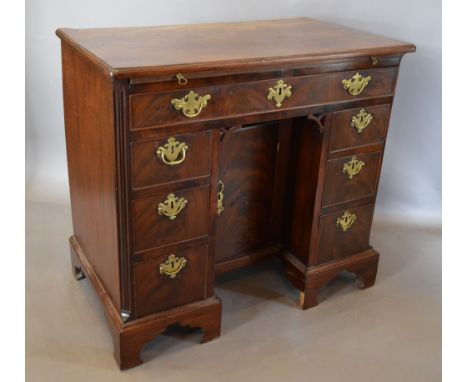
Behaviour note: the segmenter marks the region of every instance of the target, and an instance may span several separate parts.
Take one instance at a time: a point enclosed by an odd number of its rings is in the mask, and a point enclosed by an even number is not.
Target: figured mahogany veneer
[[[284,100],[282,110],[336,102],[391,95],[396,81],[397,68],[384,68],[382,69],[365,70],[360,72],[363,77],[371,76],[371,81],[365,91],[356,96],[352,96],[343,88],[342,80],[351,78],[356,72],[344,72],[322,75],[282,78],[287,85],[291,85],[293,91],[291,97]],[[212,96],[206,107],[195,121],[214,120],[242,115],[258,114],[276,110],[275,102],[267,99],[268,89],[274,86],[280,78],[273,78],[265,81],[217,86],[201,87],[193,89],[200,96],[208,94]],[[195,120],[189,120],[179,111],[175,110],[170,101],[175,98],[180,99],[188,92],[186,85],[183,90],[178,90],[165,93],[131,95],[130,102],[131,130],[137,130],[160,126],[186,124]]]
[[[287,278],[301,291],[299,301],[303,309],[317,305],[320,289],[344,270],[354,272],[366,288],[374,284],[380,255],[368,243],[392,102],[402,55],[415,50],[414,45],[311,19],[299,19],[204,25],[80,30],[60,29],[56,33],[62,40],[62,57],[65,123],[74,233],[70,240],[72,271],[78,279],[88,277],[102,302],[114,340],[114,355],[122,370],[141,364],[140,352],[144,345],[173,325],[201,327],[205,343],[221,334],[221,302],[214,296],[216,275],[274,256],[283,258]],[[206,96],[202,105],[196,95]]]
[[[377,183],[381,165],[382,155],[382,151],[368,154],[361,154],[328,160],[326,164],[324,190],[323,195],[322,206],[324,207],[336,204],[374,196],[377,190]],[[348,175],[343,170],[344,166],[353,159],[357,161],[364,162],[362,169],[350,179]]]
[[[223,202],[225,209],[216,219],[216,236],[215,261],[219,262],[241,256],[247,253],[269,247],[279,241],[273,226],[279,222],[272,219],[274,206],[273,199],[275,192],[275,179],[276,175],[274,164],[277,157],[277,148],[279,127],[277,122],[250,126],[233,132],[223,140],[222,146],[228,146],[230,150],[223,150],[219,162],[219,178],[224,182],[224,197]]]
[[[138,189],[150,187],[159,184],[173,182],[183,179],[188,179],[206,177],[210,175],[211,147],[211,134],[208,130],[199,133],[170,136],[161,139],[132,142],[131,147],[132,183],[134,189]],[[188,146],[183,162],[177,165],[170,165],[166,164],[158,157],[157,152],[158,148],[163,147],[171,137],[180,143],[184,143]]]
[[[134,267],[135,280],[136,316],[139,317],[173,308],[192,302],[202,300],[206,298],[206,288],[207,266],[208,249],[206,245],[178,251],[167,249],[161,251],[158,256],[150,257],[145,260],[136,263]],[[166,261],[171,254],[175,255],[186,260],[186,264],[174,278],[171,277],[159,271],[159,266]]]
[[[353,109],[341,111],[334,113],[332,131],[330,139],[330,151],[335,152],[359,146],[370,145],[383,145],[385,141],[390,113],[390,105],[379,105],[364,108],[361,107]],[[358,114],[363,109],[367,112],[372,115],[372,119],[368,126],[359,133],[357,129],[352,126],[352,118]]]
[[[186,199],[187,203],[173,221],[163,214],[158,214],[158,206],[166,200],[168,192],[159,193],[152,197],[134,200],[133,203],[133,213],[134,251],[138,252],[143,250],[188,240],[208,234],[209,220],[209,188],[207,187],[194,188],[173,192],[176,197]]]
[[[315,264],[319,264],[327,262],[363,251],[369,249],[369,238],[373,213],[373,204],[355,208],[351,208],[333,213],[320,216],[319,223],[319,228],[318,241],[315,259]],[[342,231],[337,225],[337,219],[341,217],[346,211],[352,214],[356,215],[356,222],[346,231]]]

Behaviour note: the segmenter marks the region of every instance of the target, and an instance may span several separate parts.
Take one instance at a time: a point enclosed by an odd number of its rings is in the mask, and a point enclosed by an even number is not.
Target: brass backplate
[[[290,97],[292,94],[291,85],[287,85],[283,80],[278,80],[276,84],[271,88],[267,89],[269,90],[267,97],[268,100],[273,100],[277,103],[274,105],[278,108],[282,106],[282,101],[283,103],[284,99]]]
[[[373,117],[371,113],[367,113],[365,109],[361,109],[357,114],[352,117],[351,122],[351,126],[355,128],[360,135],[363,132],[365,128],[369,126],[369,125],[373,119]]]
[[[158,204],[158,211],[159,215],[164,215],[168,217],[171,221],[175,220],[178,214],[184,209],[188,202],[184,197],[177,197],[171,192],[167,197],[165,201]]]
[[[362,76],[358,71],[352,78],[348,79],[343,79],[342,82],[344,89],[348,91],[349,94],[355,96],[361,93],[371,80],[371,76],[362,77]]]
[[[156,152],[159,159],[165,164],[170,166],[174,166],[180,164],[185,160],[186,152],[188,149],[188,145],[183,142],[179,142],[173,137],[169,137],[167,143],[162,146],[158,147]]]
[[[336,222],[337,226],[341,231],[345,232],[354,224],[357,219],[356,215],[349,212],[350,211],[345,211],[343,215],[340,217],[338,217]]]
[[[350,161],[346,162],[343,166],[343,173],[347,175],[349,180],[353,179],[353,177],[359,173],[365,164],[366,163],[360,160],[359,160],[354,156],[353,156]]]
[[[207,105],[209,100],[211,99],[211,95],[207,94],[203,96],[199,96],[198,94],[191,90],[184,97],[180,99],[174,98],[170,101],[176,110],[181,110],[184,115],[190,118],[198,116],[201,112]]]
[[[168,259],[159,265],[159,270],[161,274],[164,274],[168,276],[172,279],[174,279],[179,272],[184,268],[187,262],[186,258],[184,257],[178,257],[173,254],[172,254],[167,258]]]

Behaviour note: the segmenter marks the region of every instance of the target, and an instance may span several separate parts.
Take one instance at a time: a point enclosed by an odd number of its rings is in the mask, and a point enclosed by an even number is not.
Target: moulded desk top
[[[415,45],[330,23],[307,18],[291,18],[293,19],[190,25],[122,28],[76,29],[58,29],[56,33],[59,37],[72,45],[105,70],[109,76],[117,78],[148,77],[171,73],[210,70],[224,71],[249,69],[264,65],[278,65],[299,62],[313,63],[319,61],[341,59],[369,55],[403,54],[415,50]]]

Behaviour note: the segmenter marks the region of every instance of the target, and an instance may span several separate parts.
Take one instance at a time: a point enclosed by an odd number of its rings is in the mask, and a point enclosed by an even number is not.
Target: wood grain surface
[[[214,69],[251,68],[255,66],[286,64],[290,62],[310,62],[328,59],[338,59],[365,55],[371,56],[410,52],[415,50],[415,45],[337,25],[307,18],[293,18],[289,19],[215,24],[185,25],[133,28],[77,29],[60,29],[56,32],[59,37],[70,42],[110,75],[117,78],[148,77],[164,72],[171,72],[175,75],[178,71],[187,72]]]

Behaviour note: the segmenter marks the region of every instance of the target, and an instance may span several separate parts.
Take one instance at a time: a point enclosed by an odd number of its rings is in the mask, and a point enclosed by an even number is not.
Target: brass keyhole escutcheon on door
[[[345,211],[343,215],[341,217],[337,218],[336,224],[339,229],[344,232],[345,232],[354,224],[357,219],[356,215],[349,212],[350,211]]]
[[[184,197],[177,197],[172,193],[170,193],[164,202],[159,203],[158,208],[158,214],[167,216],[171,221],[175,220],[178,214],[184,209],[188,202]]]
[[[369,125],[373,119],[373,117],[371,113],[366,112],[364,108],[360,110],[358,114],[354,115],[351,120],[351,126],[356,129],[359,134],[361,134],[365,128],[369,126]]]
[[[269,88],[269,92],[267,98],[268,100],[272,100],[277,101],[276,102],[275,106],[279,108],[280,107],[282,106],[282,101],[283,103],[284,99],[290,97],[292,94],[291,85],[287,85],[283,80],[278,80],[276,84],[272,87],[274,88]]]
[[[360,94],[369,83],[371,80],[371,76],[363,77],[362,76],[358,71],[352,78],[348,79],[344,79],[342,80],[342,84],[345,90],[347,90],[349,94],[355,96]]]
[[[170,137],[165,145],[158,147],[156,153],[159,159],[165,164],[170,166],[174,166],[180,164],[185,160],[186,152],[188,149],[188,145],[183,142],[178,142],[174,137]]]
[[[354,179],[352,178],[359,173],[365,164],[365,162],[358,160],[357,160],[355,156],[353,156],[350,161],[349,161],[343,165],[343,173],[347,175],[349,180],[350,179]]]
[[[199,96],[198,94],[191,90],[181,99],[173,98],[170,103],[173,105],[176,110],[181,110],[184,115],[190,118],[198,116],[201,112],[207,105],[209,100],[211,99],[211,95],[207,94],[203,96]]]
[[[160,274],[164,274],[168,276],[172,279],[174,279],[179,272],[184,268],[187,262],[186,258],[182,257],[178,257],[173,254],[171,254],[167,259],[167,260],[159,265],[159,268]]]
[[[223,202],[224,196],[224,185],[223,181],[220,180],[218,183],[219,190],[217,194],[217,215],[220,216],[224,210]]]

